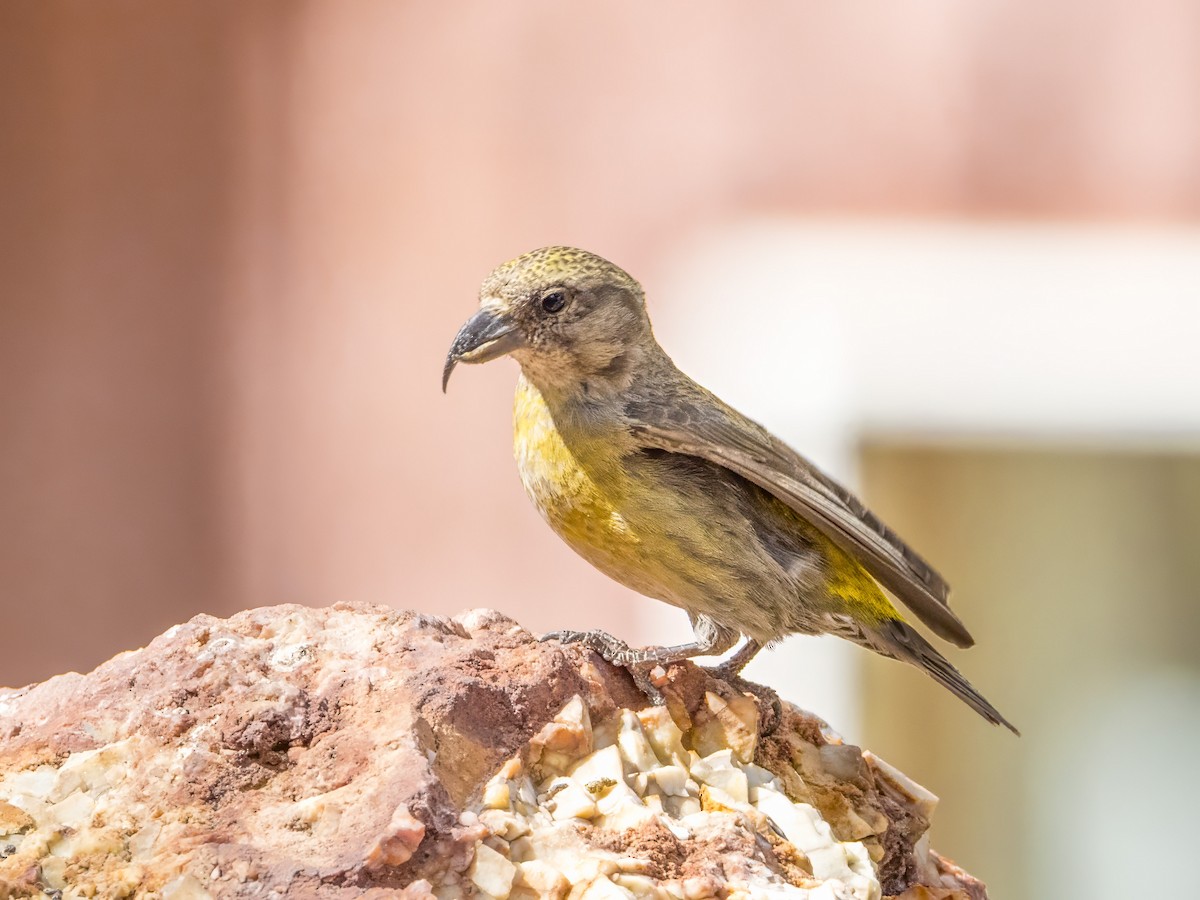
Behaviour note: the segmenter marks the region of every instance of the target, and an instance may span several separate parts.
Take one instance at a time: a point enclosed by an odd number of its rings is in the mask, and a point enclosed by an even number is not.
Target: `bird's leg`
[[[671,646],[655,646],[643,648],[632,648],[618,638],[600,630],[584,631],[561,631],[546,633],[540,640],[557,640],[563,643],[581,643],[598,653],[611,664],[627,667],[649,663],[668,663],[696,656],[720,654],[731,647],[737,641],[737,632],[719,624],[703,614],[692,614],[691,619],[696,640],[690,643]]]
[[[762,648],[762,644],[752,639],[748,638],[744,644],[727,660],[711,669],[715,673],[719,674],[723,678],[727,679],[740,677],[740,673],[751,660]]]
[[[744,644],[726,661],[708,670],[740,691],[753,694],[758,701],[763,712],[759,731],[765,736],[771,734],[782,721],[782,704],[777,692],[770,687],[749,681],[741,675],[741,671],[762,648],[762,644],[749,637]]]

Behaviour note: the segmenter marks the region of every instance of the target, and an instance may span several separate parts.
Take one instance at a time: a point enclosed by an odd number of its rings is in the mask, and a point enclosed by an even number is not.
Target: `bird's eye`
[[[564,290],[556,288],[545,293],[541,298],[540,302],[542,307],[546,312],[553,313],[560,311],[565,307],[567,299],[566,293]]]

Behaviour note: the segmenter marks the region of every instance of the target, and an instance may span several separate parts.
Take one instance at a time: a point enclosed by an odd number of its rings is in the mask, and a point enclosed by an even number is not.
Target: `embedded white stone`
[[[632,767],[635,772],[644,773],[652,770],[660,763],[646,737],[638,717],[631,710],[623,710],[621,714],[621,725],[617,740],[621,755]]]
[[[939,797],[879,757],[868,751],[863,751],[863,758],[870,762],[876,770],[876,774],[888,783],[912,804],[912,805],[927,821],[931,820],[939,801]]]
[[[552,788],[552,817],[557,820],[580,818],[591,819],[598,814],[597,804],[590,792],[573,779],[561,778],[555,780],[555,784]]]
[[[653,770],[650,774],[661,793],[668,796],[679,797],[688,796],[687,786],[689,779],[689,772],[680,766],[670,765],[664,765]]]
[[[492,779],[485,787],[482,800],[484,808],[500,810],[509,808],[511,803],[511,792],[507,779]]]
[[[725,749],[711,754],[699,760],[692,765],[690,771],[693,778],[700,782],[721,790],[735,801],[741,803],[749,803],[749,788],[747,776],[734,759],[732,749]]]
[[[631,788],[622,782],[615,785],[602,797],[596,803],[602,817],[601,824],[616,831],[636,827],[654,818],[654,814]]]
[[[613,883],[608,877],[600,876],[591,881],[583,892],[578,895],[578,900],[631,900],[635,896],[632,891]]]
[[[471,877],[480,891],[494,897],[546,897],[575,900],[615,900],[619,898],[698,900],[719,894],[737,900],[880,900],[879,886],[867,848],[859,842],[839,843],[815,807],[789,800],[778,778],[766,768],[742,761],[734,747],[722,747],[703,757],[683,747],[683,734],[661,707],[636,714],[626,709],[594,726],[577,697],[566,716],[582,726],[574,751],[566,750],[533,766],[533,774],[548,778],[535,789],[518,756],[510,760],[484,789],[478,818],[503,842],[481,845]],[[812,862],[815,884],[802,888],[786,882],[780,873],[757,867],[730,875],[659,882],[651,875],[644,860],[599,849],[589,835],[602,831],[617,835],[656,821],[681,840],[719,840],[748,820],[765,829],[764,815]],[[497,870],[492,855],[505,859],[514,869]]]
[[[683,733],[676,724],[665,707],[657,706],[640,711],[636,714],[642,726],[645,735],[660,763],[665,764],[684,765],[687,759],[687,752],[683,745]]]
[[[618,745],[614,744],[595,751],[582,759],[567,771],[579,783],[585,784],[606,778],[624,784],[625,768]]]
[[[468,877],[480,890],[500,900],[509,896],[517,871],[516,866],[503,855],[484,843],[476,845],[475,857],[468,871]]]

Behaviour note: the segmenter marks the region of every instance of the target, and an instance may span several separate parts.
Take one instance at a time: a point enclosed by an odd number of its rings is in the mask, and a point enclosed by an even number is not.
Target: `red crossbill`
[[[881,584],[938,636],[964,648],[974,641],[948,605],[946,581],[852,494],[774,436],[683,374],[654,339],[641,286],[620,268],[588,251],[548,246],[499,266],[482,284],[479,310],[460,330],[445,361],[443,388],[457,362],[480,363],[511,354],[522,369],[515,400],[515,453],[525,490],[548,524],[584,559],[623,585],[687,611],[696,640],[676,646],[635,649],[602,632],[560,632],[554,638],[583,641],[617,664],[665,663],[692,656],[724,653],[744,637],[746,642],[721,669],[735,677],[760,648],[789,634],[832,634],[924,670],[989,721],[1017,730],[905,619],[881,588]]]

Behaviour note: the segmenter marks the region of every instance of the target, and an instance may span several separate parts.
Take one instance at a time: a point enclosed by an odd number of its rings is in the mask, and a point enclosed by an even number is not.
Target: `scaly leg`
[[[742,670],[762,648],[762,644],[749,638],[728,660],[710,669],[715,673],[726,679],[739,677]]]
[[[565,643],[581,643],[598,653],[611,664],[626,667],[648,663],[669,663],[695,656],[716,655],[724,652],[734,645],[738,636],[737,632],[719,624],[703,614],[694,614],[690,616],[696,640],[690,643],[672,646],[655,646],[643,648],[632,648],[618,638],[600,630],[586,631],[561,631],[546,633],[539,640],[555,640]]]

